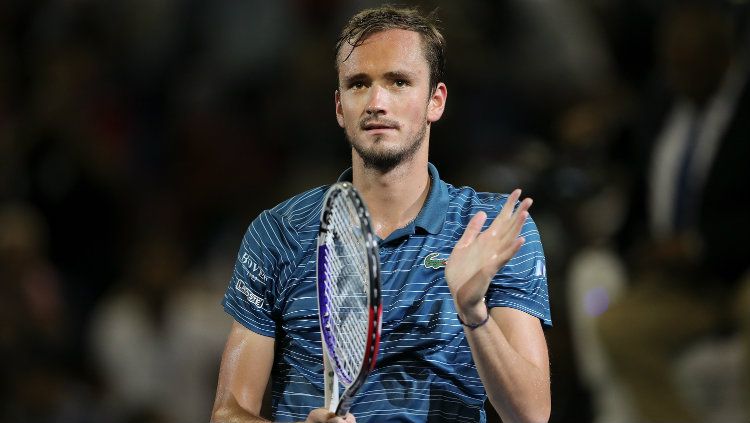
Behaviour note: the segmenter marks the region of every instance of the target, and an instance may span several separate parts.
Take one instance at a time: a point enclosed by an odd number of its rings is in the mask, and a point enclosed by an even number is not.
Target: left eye
[[[403,87],[407,85],[406,81],[402,80],[396,80],[395,83],[396,86],[399,87]]]

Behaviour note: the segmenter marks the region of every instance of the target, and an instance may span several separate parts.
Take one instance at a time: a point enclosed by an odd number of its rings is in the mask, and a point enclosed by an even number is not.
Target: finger
[[[514,241],[511,247],[509,258],[509,259],[515,256],[525,242],[525,237],[519,237],[514,240]]]
[[[529,197],[523,199],[515,210],[514,213],[516,215],[521,212],[529,210],[529,209],[533,203],[533,199]]]
[[[508,222],[511,218],[514,212],[515,207],[521,194],[521,189],[516,189],[508,196],[499,214],[495,218],[490,227],[491,233],[493,237],[498,236],[502,237],[511,228]]]
[[[533,204],[533,200],[530,198],[525,198],[521,203],[514,214],[513,224],[511,230],[514,238],[517,237],[526,221],[529,216],[528,210],[531,206]]]
[[[492,275],[505,266],[518,252],[525,242],[525,237],[517,237],[509,242],[506,246],[497,251],[497,253],[492,256],[492,263],[487,272]]]
[[[511,222],[512,230],[515,231],[516,227],[521,228],[526,221],[529,216],[529,209],[534,201],[530,198],[524,198],[513,213],[513,215],[511,218]]]
[[[351,413],[347,413],[344,417],[340,417],[336,416],[330,418],[325,422],[328,423],[356,423],[356,419],[354,417]]]
[[[515,208],[522,190],[516,188],[508,197],[501,211],[490,226],[490,233],[501,242],[506,242],[510,234],[513,239],[517,235],[515,222],[512,218],[518,216],[519,212],[522,213],[530,207],[531,202],[530,198],[525,199]]]
[[[474,241],[481,231],[482,228],[487,218],[486,212],[480,211],[472,217],[464,232],[456,245],[457,248],[461,248],[466,246],[470,244]]]
[[[335,413],[330,412],[327,408],[318,408],[310,411],[308,416],[306,422],[313,423],[323,423],[327,422],[331,420],[335,417]],[[342,419],[338,421],[343,421]]]
[[[505,203],[498,217],[504,219],[509,218],[513,212],[516,204],[520,197],[522,191],[519,189],[515,189],[507,198]]]
[[[496,227],[494,221],[491,229],[493,234],[497,234],[495,245],[497,249],[497,255],[494,257],[499,265],[501,267],[516,254],[525,241],[525,238],[519,236],[526,221],[529,216],[528,209],[534,201],[529,198],[525,198],[519,205],[511,220],[504,225],[498,224]]]

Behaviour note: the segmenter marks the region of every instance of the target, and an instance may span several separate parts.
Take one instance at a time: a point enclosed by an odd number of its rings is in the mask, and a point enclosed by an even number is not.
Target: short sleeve
[[[486,300],[489,307],[511,307],[525,312],[539,318],[545,326],[552,327],[546,272],[546,262],[539,232],[532,218],[528,217],[522,228],[521,235],[526,241],[516,254],[498,273],[493,280],[487,292]]]
[[[265,210],[249,226],[244,236],[238,252],[232,276],[222,302],[225,311],[232,316],[235,320],[254,332],[265,336],[274,337],[276,328],[272,313],[273,306],[276,302],[274,285],[279,276],[279,268],[283,259],[280,253],[284,247],[284,239],[282,227],[276,216]]]

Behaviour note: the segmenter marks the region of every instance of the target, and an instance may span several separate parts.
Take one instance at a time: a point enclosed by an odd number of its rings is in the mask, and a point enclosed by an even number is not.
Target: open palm
[[[499,269],[503,267],[516,253],[525,241],[523,237],[519,237],[521,229],[528,215],[528,209],[533,201],[529,198],[524,199],[514,212],[514,207],[521,195],[521,190],[517,189],[511,193],[502,209],[495,219],[485,231],[481,230],[487,218],[485,212],[480,212],[473,216],[462,236],[454,248],[447,262],[445,272],[447,282],[459,314],[469,321],[475,321],[485,314],[483,300],[492,279]]]

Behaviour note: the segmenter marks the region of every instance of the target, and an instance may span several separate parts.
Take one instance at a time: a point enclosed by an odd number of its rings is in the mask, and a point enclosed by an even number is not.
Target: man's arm
[[[546,343],[539,319],[520,311],[504,307],[493,308],[491,312],[485,307],[484,298],[493,277],[518,251],[525,240],[519,235],[531,204],[530,198],[523,200],[514,213],[513,209],[520,196],[520,190],[516,190],[509,196],[504,207],[486,231],[481,230],[487,218],[486,213],[480,212],[472,218],[461,238],[454,248],[446,266],[446,278],[461,321],[471,324],[480,324],[491,313],[491,319],[476,329],[464,328],[479,373],[490,400],[505,423],[526,423],[547,422],[550,416],[551,404],[548,355]]]
[[[259,416],[263,398],[270,375],[274,357],[274,339],[253,332],[235,321],[229,335],[222,358],[215,402],[211,417],[211,423],[242,423],[269,422]],[[305,423],[356,423],[355,418],[349,413],[344,417],[334,417],[325,408],[312,409]]]
[[[222,358],[215,402],[211,418],[211,423],[235,423],[266,422],[260,416],[261,406],[273,363],[274,349],[274,339],[253,332],[235,321],[229,335]]]
[[[549,364],[547,346],[539,319],[516,309],[501,307],[491,308],[491,319],[484,325],[475,329],[466,328],[465,331],[477,369],[492,404],[504,422],[547,422],[550,416],[551,406]]]

